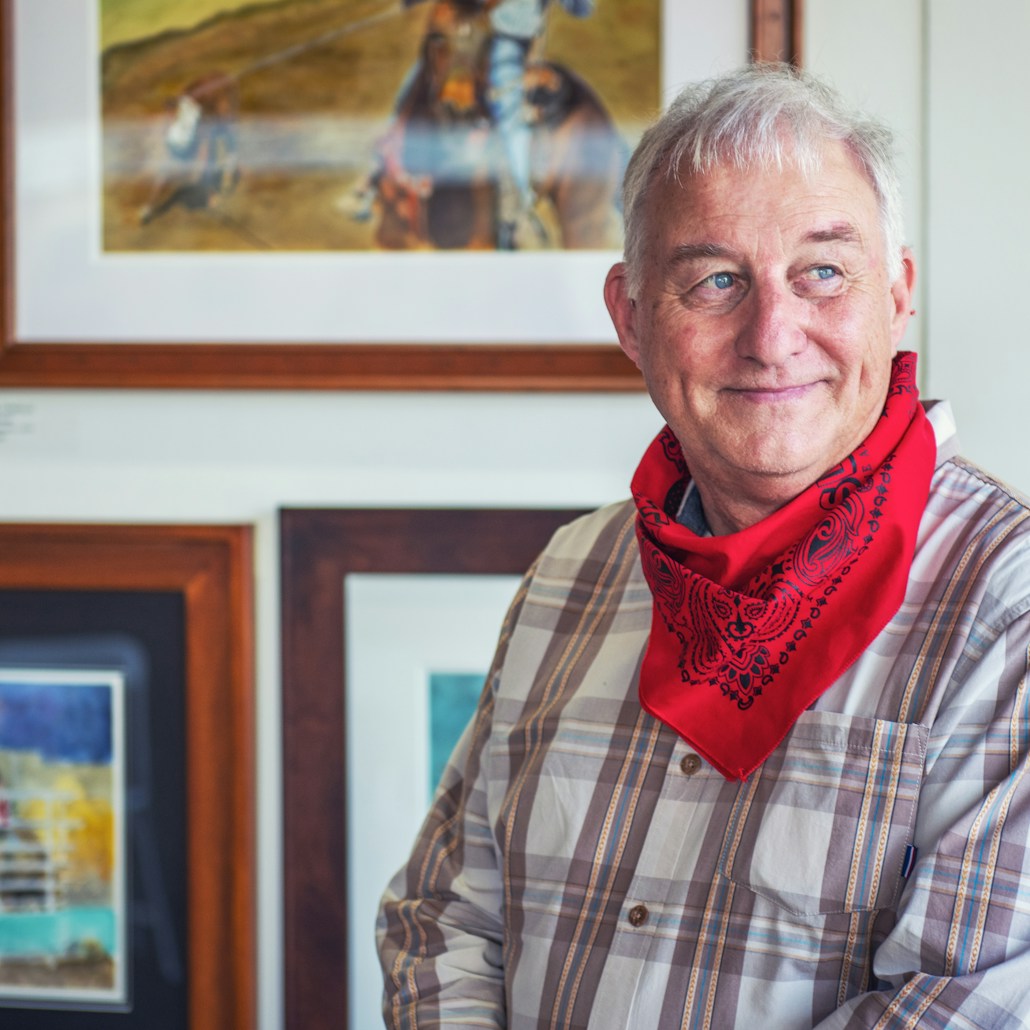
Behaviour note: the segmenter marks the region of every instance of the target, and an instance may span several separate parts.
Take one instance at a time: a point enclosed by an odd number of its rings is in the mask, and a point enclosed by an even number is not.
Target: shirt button
[[[631,908],[628,914],[628,919],[632,926],[637,927],[641,926],[648,919],[649,913],[647,907],[641,903]]]
[[[699,756],[693,753],[689,753],[683,757],[680,763],[681,771],[688,776],[692,776],[698,772],[701,768],[702,762]]]

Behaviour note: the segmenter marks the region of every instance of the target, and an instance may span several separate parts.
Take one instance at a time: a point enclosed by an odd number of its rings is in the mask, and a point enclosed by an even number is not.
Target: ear
[[[902,251],[902,270],[891,287],[892,306],[891,329],[891,337],[894,351],[897,351],[910,317],[913,313],[911,306],[916,276],[915,260],[911,248],[905,247]]]
[[[607,274],[604,287],[604,299],[618,336],[620,346],[633,363],[640,368],[640,349],[636,326],[637,311],[635,299],[630,296],[629,291],[626,266],[623,261],[614,265]]]

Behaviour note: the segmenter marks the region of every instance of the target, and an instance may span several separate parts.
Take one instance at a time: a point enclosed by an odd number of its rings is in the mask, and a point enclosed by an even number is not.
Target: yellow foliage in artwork
[[[114,863],[114,814],[108,799],[88,796],[82,784],[73,774],[66,772],[56,778],[51,787],[52,795],[21,802],[19,815],[35,824],[35,835],[53,851],[64,858],[69,876],[74,880],[91,880],[110,881]]]

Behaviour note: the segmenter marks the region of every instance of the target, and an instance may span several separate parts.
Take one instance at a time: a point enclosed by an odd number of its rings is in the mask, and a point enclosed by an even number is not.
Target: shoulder
[[[629,599],[627,592],[635,597],[637,581],[647,590],[639,569],[639,554],[635,532],[636,508],[630,499],[605,506],[578,518],[557,530],[535,564],[529,586],[529,602],[578,608],[590,605],[602,598],[618,598],[618,604],[625,604]]]
[[[603,506],[561,527],[556,531],[538,561],[539,569],[550,575],[581,576],[583,568],[631,557],[635,560],[637,552],[635,530],[636,510],[630,499]]]
[[[628,526],[631,531],[635,523],[635,508],[631,500],[627,499],[604,506],[581,516],[561,527],[554,534],[545,553],[576,553],[589,554],[602,542],[607,542],[612,533],[622,534]]]
[[[965,522],[970,530],[1002,520],[1015,528],[1030,519],[1030,498],[1017,489],[995,477],[975,463],[960,456],[955,456],[940,463],[933,476],[927,509],[939,519],[950,519]]]
[[[635,530],[636,510],[631,500],[606,506],[579,518],[558,529],[529,572],[509,620],[496,683],[499,725],[507,725],[516,720],[523,704],[546,703],[555,672],[560,667],[564,685],[579,689],[586,678],[594,677],[588,695],[611,690],[624,692],[634,681],[634,672],[651,625],[652,600],[641,570]],[[605,656],[603,664],[593,662],[602,646]]]
[[[975,463],[957,456],[940,463],[935,473],[920,533],[919,556],[925,561],[930,560],[951,582],[951,589],[972,598],[979,595],[1008,610],[1010,617],[1030,610],[1030,499],[1020,491],[991,475]]]
[[[945,401],[927,401],[925,405],[927,417],[937,440],[937,465],[933,478],[927,507],[928,513],[940,519],[970,522],[976,527],[993,520],[1004,513],[1018,521],[1025,519],[1030,509],[1030,498],[961,455],[958,431],[950,404]]]

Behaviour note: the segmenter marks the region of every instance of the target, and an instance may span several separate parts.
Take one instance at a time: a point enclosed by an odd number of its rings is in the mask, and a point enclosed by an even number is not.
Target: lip
[[[804,399],[819,385],[818,382],[791,385],[729,387],[726,391],[747,400],[757,403],[770,403],[789,402]]]

